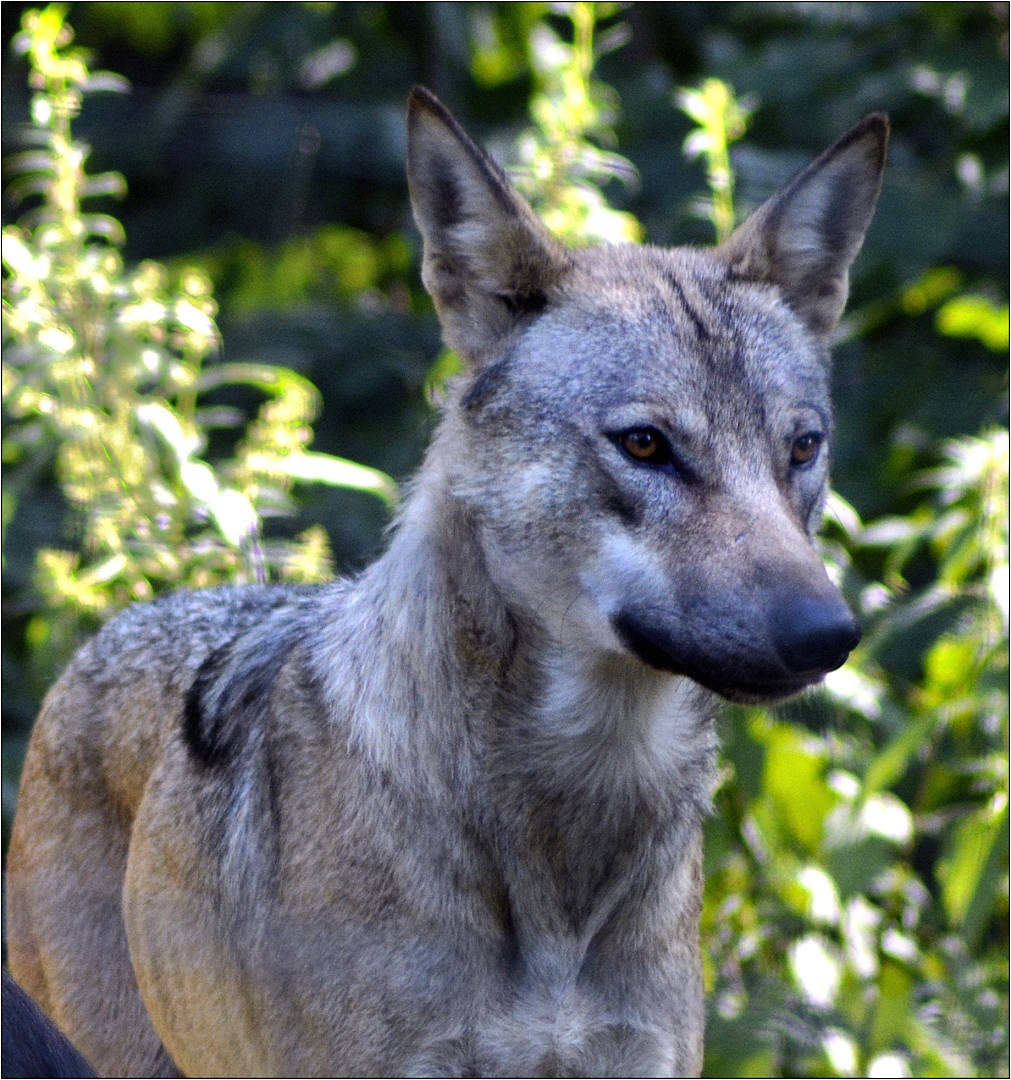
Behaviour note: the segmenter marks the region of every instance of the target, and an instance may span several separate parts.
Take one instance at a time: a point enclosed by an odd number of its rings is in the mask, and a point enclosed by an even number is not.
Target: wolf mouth
[[[820,681],[829,672],[845,663],[849,651],[831,666],[799,672],[789,672],[779,665],[766,673],[757,671],[755,660],[743,657],[736,664],[733,658],[726,656],[718,662],[710,661],[697,649],[687,649],[660,626],[646,622],[630,612],[620,612],[610,620],[619,640],[633,655],[652,668],[687,677],[725,698],[738,703],[762,703],[783,700]]]

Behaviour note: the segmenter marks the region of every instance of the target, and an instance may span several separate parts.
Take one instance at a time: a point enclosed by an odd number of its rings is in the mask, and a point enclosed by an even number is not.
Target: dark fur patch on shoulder
[[[232,643],[211,652],[202,663],[195,679],[187,692],[184,704],[182,725],[183,739],[192,756],[203,766],[212,767],[218,764],[222,756],[222,747],[211,731],[214,717],[206,714],[206,698],[211,687],[228,659]]]
[[[182,721],[183,739],[192,757],[203,767],[213,769],[222,767],[236,756],[262,721],[268,707],[273,685],[290,652],[303,638],[303,628],[296,622],[280,626],[276,635],[267,640],[267,634],[248,634],[240,636],[209,654],[202,664],[186,696]]]

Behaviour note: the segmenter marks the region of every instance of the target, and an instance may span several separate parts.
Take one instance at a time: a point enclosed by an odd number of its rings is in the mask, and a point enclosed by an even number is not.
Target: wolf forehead
[[[540,410],[553,400],[562,409],[571,401],[584,408],[606,409],[619,400],[653,403],[660,411],[693,412],[708,426],[732,422],[762,427],[775,414],[798,407],[815,411],[827,428],[829,421],[829,354],[824,344],[813,337],[772,285],[739,278],[718,253],[686,248],[673,249],[617,245],[573,252],[569,270],[546,296],[544,305],[505,346],[501,355],[478,372],[461,402],[468,411],[494,405],[496,390],[508,384],[525,391]]]

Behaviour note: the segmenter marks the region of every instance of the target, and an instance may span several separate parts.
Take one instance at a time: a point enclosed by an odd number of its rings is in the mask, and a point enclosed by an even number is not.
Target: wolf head
[[[812,546],[826,496],[831,426],[828,341],[846,303],[849,266],[859,250],[879,193],[887,142],[887,119],[873,114],[849,131],[715,249],[662,249],[629,245],[567,250],[555,241],[493,160],[477,147],[433,95],[418,87],[410,97],[408,171],[414,213],[424,241],[423,278],[440,314],[446,342],[464,357],[467,371],[450,400],[440,437],[446,481],[477,530],[488,572],[507,604],[541,623],[566,649],[611,651],[655,668],[682,674],[732,700],[769,701],[789,696],[841,665],[860,638],[859,629]]]

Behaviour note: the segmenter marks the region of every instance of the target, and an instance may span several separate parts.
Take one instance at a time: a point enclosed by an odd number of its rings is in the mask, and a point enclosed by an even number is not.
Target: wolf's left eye
[[[791,446],[791,463],[796,466],[806,465],[813,461],[818,455],[823,439],[822,434],[815,432],[808,432],[796,438]]]
[[[654,428],[641,428],[624,432],[619,437],[620,446],[633,460],[654,465],[668,465],[672,459],[670,448],[664,436]]]

